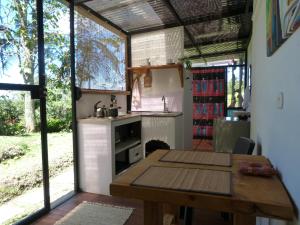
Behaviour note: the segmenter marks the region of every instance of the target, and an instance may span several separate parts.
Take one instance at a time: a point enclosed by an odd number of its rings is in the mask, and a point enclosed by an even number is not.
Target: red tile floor
[[[212,140],[197,139],[193,139],[193,150],[202,151],[213,151],[213,147]]]

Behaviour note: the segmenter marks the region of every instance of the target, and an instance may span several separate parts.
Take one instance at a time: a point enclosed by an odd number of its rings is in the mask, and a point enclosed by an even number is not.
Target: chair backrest
[[[237,141],[233,150],[233,154],[245,154],[252,155],[254,149],[255,143],[252,139],[244,137],[239,137]]]

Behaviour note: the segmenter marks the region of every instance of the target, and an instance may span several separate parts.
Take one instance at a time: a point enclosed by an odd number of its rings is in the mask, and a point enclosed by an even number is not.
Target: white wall
[[[256,0],[256,4],[253,21],[253,32],[252,41],[249,47],[249,60],[252,64],[252,82],[251,129],[251,135],[258,145],[264,155],[270,158],[271,162],[277,167],[282,175],[283,181],[297,206],[300,210],[300,178],[299,174],[300,166],[300,147],[299,143],[300,137],[300,100],[299,96],[300,86],[300,28],[270,57],[266,56],[266,1]],[[284,105],[283,109],[278,109],[276,103],[276,98],[281,91],[284,95]],[[264,222],[257,224],[285,224],[279,221],[271,221],[266,223]],[[298,220],[292,224],[300,224]]]
[[[100,100],[102,101],[99,106],[106,105],[106,107],[109,107],[111,101],[110,100],[110,95],[92,94],[83,94],[81,98],[76,102],[77,116],[78,120],[80,118],[85,118],[91,116],[93,116],[94,106],[95,103]],[[119,113],[122,112],[126,113],[127,109],[126,95],[116,95],[117,97],[117,105],[123,108],[119,109]]]
[[[180,80],[178,70],[176,69],[168,69],[166,70],[152,70],[152,88],[144,88],[144,75],[140,78],[141,86],[141,107],[137,108],[132,105],[132,111],[163,111],[163,105],[162,96],[165,96],[167,105],[169,111],[176,112],[182,112],[183,91]]]
[[[146,59],[150,59],[151,65],[162,65],[167,63],[170,59],[176,63],[178,59],[183,57],[184,51],[184,30],[182,26],[177,27],[150,32],[134,35],[131,38],[132,66],[139,66],[147,64]]]

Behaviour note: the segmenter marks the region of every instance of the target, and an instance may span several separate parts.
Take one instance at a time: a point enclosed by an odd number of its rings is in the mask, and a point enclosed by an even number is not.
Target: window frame
[[[227,69],[226,76],[226,88],[227,92],[226,95],[227,93],[226,99],[227,97],[227,110],[243,110],[243,107],[236,106],[234,107],[229,107],[228,102],[228,71]],[[244,68],[245,72],[244,70],[244,78],[248,75],[246,73],[246,69],[247,69],[245,64],[240,64],[236,65],[230,65],[224,66],[228,69],[229,68],[238,68],[236,67]],[[244,92],[246,85],[245,80],[246,79],[242,79],[242,85],[244,85],[243,92]]]

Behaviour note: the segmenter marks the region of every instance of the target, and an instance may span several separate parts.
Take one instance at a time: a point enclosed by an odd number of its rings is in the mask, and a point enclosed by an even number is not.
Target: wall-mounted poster
[[[294,31],[300,26],[300,0],[266,0],[266,10],[267,20],[266,18],[267,26],[267,56],[271,56],[289,36],[291,36]]]

